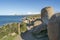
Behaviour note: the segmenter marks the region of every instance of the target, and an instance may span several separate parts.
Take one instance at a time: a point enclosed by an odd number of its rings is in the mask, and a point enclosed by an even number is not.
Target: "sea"
[[[18,22],[16,23],[22,22],[22,19],[27,16],[23,16],[19,15],[20,16],[13,15],[15,16],[10,16],[4,15],[6,16],[0,16],[0,26],[10,23],[13,23]]]

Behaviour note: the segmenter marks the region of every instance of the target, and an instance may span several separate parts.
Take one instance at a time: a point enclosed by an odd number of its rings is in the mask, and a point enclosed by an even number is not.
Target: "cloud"
[[[39,14],[41,12],[32,12],[20,11],[8,10],[0,10],[0,15],[28,15]]]
[[[27,12],[27,14],[32,14],[32,12]]]
[[[33,14],[40,14],[40,12],[27,12],[28,15]]]

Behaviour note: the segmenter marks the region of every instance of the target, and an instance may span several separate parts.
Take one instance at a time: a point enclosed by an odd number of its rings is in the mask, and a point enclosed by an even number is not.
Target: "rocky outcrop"
[[[57,14],[54,14],[51,18],[48,23],[48,35],[50,40],[60,40],[60,13],[55,13]]]
[[[37,35],[35,36],[39,38],[42,37],[43,37],[44,34],[44,37],[47,33],[47,25],[49,20],[52,16],[54,13],[53,12],[53,8],[51,7],[46,7],[42,9],[41,12],[41,17],[42,23],[33,29],[33,32],[32,30],[33,35]],[[42,35],[42,36],[41,37],[41,35]]]
[[[52,25],[48,24],[51,19],[53,19],[53,21],[54,21],[54,18],[56,18],[57,15],[54,15],[53,8],[52,7],[46,7],[41,10],[41,19],[38,21],[37,20],[35,21],[33,20],[32,24],[34,25],[35,22],[35,26],[33,26],[33,28],[30,30],[24,33],[22,37],[25,38],[25,40],[35,40],[35,39],[38,40],[39,39],[40,40],[40,39],[43,40],[43,37],[45,38],[45,37],[47,37],[47,39],[44,39],[44,40],[48,40],[48,35],[49,35],[49,39],[52,40],[54,37],[55,34],[51,33],[56,31],[57,32],[56,37],[57,37],[58,34],[58,31],[57,30],[58,30],[58,27],[55,26],[55,29],[53,29],[54,27],[53,27],[54,22],[52,23]],[[47,27],[48,27],[48,32],[47,32]],[[51,17],[54,17],[54,18],[51,18]],[[38,26],[37,24],[39,24]],[[26,36],[28,36],[28,38]],[[30,38],[30,39],[27,39]],[[40,23],[40,22],[42,22]],[[49,25],[47,26],[47,25]],[[51,37],[53,37],[51,38]],[[58,14],[59,15],[59,14]],[[53,16],[54,15],[54,16]],[[50,26],[51,26],[51,27]],[[57,28],[57,29],[56,28]],[[52,29],[52,30],[51,30]],[[55,29],[56,29],[56,30]],[[53,31],[52,31],[53,30]],[[55,31],[54,30],[55,30]],[[51,32],[52,31],[52,32]],[[48,34],[47,33],[48,33]],[[42,38],[42,39],[41,39]],[[58,40],[58,39],[57,40]]]
[[[53,12],[53,8],[51,7],[46,7],[42,9],[41,12],[41,18],[43,22],[47,24],[48,22],[48,21],[54,13]]]
[[[32,29],[32,34],[35,36],[33,37],[39,38],[43,37],[47,35],[47,25],[43,23],[44,24],[39,25]]]
[[[42,24],[42,20],[41,19],[38,19],[34,20],[34,26],[38,26],[38,25]]]

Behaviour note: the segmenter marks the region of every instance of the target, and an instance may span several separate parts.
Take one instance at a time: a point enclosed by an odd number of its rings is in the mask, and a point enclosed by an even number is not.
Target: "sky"
[[[40,14],[41,13],[41,9],[47,6],[49,6],[53,7],[55,13],[56,13],[60,12],[60,0],[0,0],[0,15],[23,15],[36,14]]]

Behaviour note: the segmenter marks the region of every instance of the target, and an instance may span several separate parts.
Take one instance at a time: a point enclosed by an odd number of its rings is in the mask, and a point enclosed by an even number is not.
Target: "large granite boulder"
[[[52,16],[54,13],[53,12],[53,8],[51,7],[46,7],[42,9],[41,12],[41,17],[42,23],[33,29],[32,34],[39,38],[45,36],[47,33],[47,25],[49,20]]]
[[[55,13],[57,14],[54,14],[51,18],[48,23],[48,34],[49,40],[60,40],[60,13]]]
[[[43,23],[44,24],[41,24],[32,29],[32,33],[34,36],[34,37],[38,38],[45,37],[43,36],[47,35],[47,25]]]
[[[51,7],[46,7],[42,9],[41,12],[41,18],[43,22],[47,24],[48,22],[48,21],[54,13],[53,12],[53,8]]]

